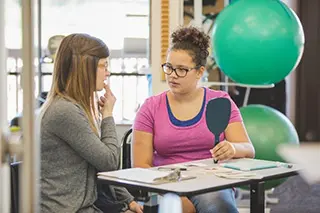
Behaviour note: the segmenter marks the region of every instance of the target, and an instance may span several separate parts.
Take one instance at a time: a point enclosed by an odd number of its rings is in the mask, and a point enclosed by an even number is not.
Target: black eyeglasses
[[[173,72],[175,72],[175,74],[179,77],[185,77],[189,71],[190,71],[194,69],[198,69],[200,67],[198,66],[191,68],[187,68],[181,67],[173,68],[172,65],[168,64],[169,63],[165,63],[161,65],[162,67],[163,72],[168,75],[169,75]]]

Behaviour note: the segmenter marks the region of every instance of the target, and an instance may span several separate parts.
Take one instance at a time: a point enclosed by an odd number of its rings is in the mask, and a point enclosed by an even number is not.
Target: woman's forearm
[[[255,151],[253,145],[251,143],[247,142],[239,143],[241,142],[236,142],[232,143],[234,147],[236,152],[234,157],[237,158],[254,158],[255,156]]]
[[[138,163],[140,164],[136,163],[138,164],[133,164],[133,167],[144,168],[149,168],[153,166],[147,163]]]

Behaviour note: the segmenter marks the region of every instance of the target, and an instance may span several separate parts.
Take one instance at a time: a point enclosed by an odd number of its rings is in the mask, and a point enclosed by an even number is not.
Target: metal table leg
[[[144,208],[143,212],[146,213],[158,213],[158,195],[156,194],[150,193],[149,195],[149,199],[148,201],[144,203],[144,207],[142,208]]]
[[[265,211],[265,197],[264,182],[257,182],[250,184],[250,212],[253,213],[264,213]]]

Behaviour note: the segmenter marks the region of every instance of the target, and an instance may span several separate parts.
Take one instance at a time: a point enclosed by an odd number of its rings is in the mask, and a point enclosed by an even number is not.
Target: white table
[[[107,184],[125,187],[136,190],[140,190],[146,192],[152,192],[161,194],[170,193],[174,193],[180,196],[191,196],[209,192],[217,191],[229,188],[250,185],[251,196],[250,197],[250,211],[253,213],[263,213],[265,208],[265,201],[264,182],[268,180],[273,180],[296,175],[301,168],[298,165],[294,164],[292,168],[281,167],[259,170],[253,171],[258,175],[263,177],[256,179],[232,179],[220,178],[211,173],[207,173],[191,171],[182,171],[182,173],[189,174],[197,177],[196,178],[179,182],[174,182],[157,185],[142,183],[134,181],[126,180],[110,177],[102,176],[98,176],[99,180]],[[216,166],[210,158],[205,160],[195,161],[192,163],[201,163],[211,167]],[[173,165],[169,165],[170,167],[177,166],[181,166],[181,164],[177,164]],[[188,162],[189,165],[192,162]]]

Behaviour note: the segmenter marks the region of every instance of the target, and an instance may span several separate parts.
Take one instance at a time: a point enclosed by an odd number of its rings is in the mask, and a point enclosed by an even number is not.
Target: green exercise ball
[[[279,82],[285,78],[299,63],[303,53],[305,39],[303,29],[300,21],[295,12],[279,0],[238,0],[229,5],[217,16],[212,32],[212,54],[219,68],[232,80],[239,83],[255,85],[265,85]]]
[[[278,144],[299,144],[299,138],[297,132],[295,128],[289,119],[283,114],[277,110],[273,108],[263,105],[249,105],[244,107],[240,108],[241,115],[248,134],[255,149],[255,158],[258,159],[276,161],[285,162],[285,160],[278,155],[276,151]],[[276,187],[282,183],[287,179],[278,179],[280,180],[267,181],[265,184],[265,189],[270,189]]]

